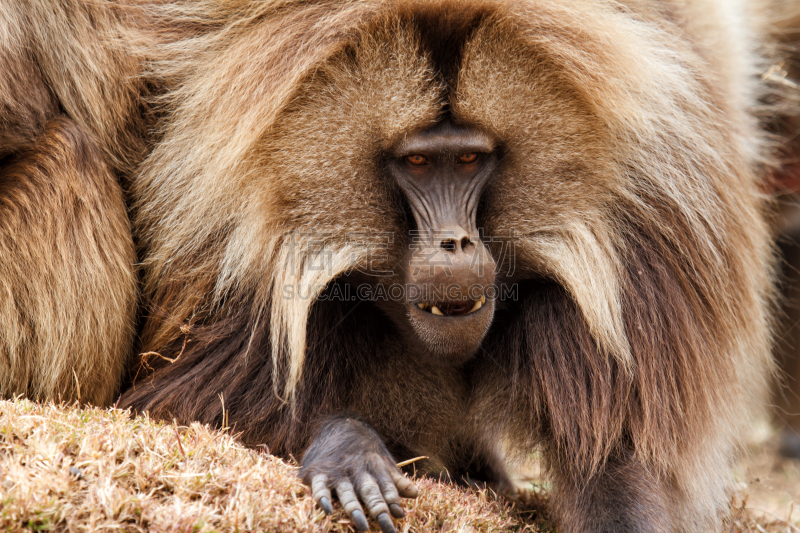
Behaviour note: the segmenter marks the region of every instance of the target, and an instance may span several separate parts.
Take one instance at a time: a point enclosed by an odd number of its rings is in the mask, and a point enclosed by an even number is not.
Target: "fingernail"
[[[398,504],[390,504],[389,509],[392,515],[396,518],[403,518],[405,515],[403,508]]]
[[[351,516],[358,530],[362,531],[366,531],[370,528],[363,512],[359,510],[356,510],[352,512]]]
[[[388,513],[381,513],[376,519],[383,533],[397,533],[391,519]]]
[[[319,500],[319,504],[325,513],[329,515],[333,513],[333,509],[332,505],[330,501],[327,497],[321,497]]]

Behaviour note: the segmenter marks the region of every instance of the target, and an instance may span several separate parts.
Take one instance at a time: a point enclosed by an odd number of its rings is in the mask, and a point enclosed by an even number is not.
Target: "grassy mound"
[[[296,468],[268,454],[243,447],[232,436],[197,424],[185,428],[141,417],[131,417],[129,411],[34,403],[26,400],[0,401],[0,531],[84,531],[93,530],[202,532],[266,531],[271,532],[328,531],[352,531],[349,521],[340,512],[328,517],[316,508],[304,485],[296,477]],[[536,531],[512,505],[496,500],[490,492],[465,490],[420,478],[421,497],[403,502],[408,516],[397,524],[399,531]]]
[[[21,399],[0,402],[0,530],[11,532],[34,531],[123,531],[226,532],[249,531],[284,532],[317,531],[352,531],[350,523],[340,511],[329,517],[316,508],[304,485],[296,477],[296,467],[266,453],[241,446],[231,435],[196,424],[186,428],[141,417],[132,417],[128,411],[36,403]],[[452,532],[549,531],[548,525],[531,503],[498,501],[490,491],[464,489],[419,478],[420,498],[403,502],[408,516],[397,523],[399,532]],[[743,506],[735,508],[730,531],[787,531],[785,522],[778,524],[755,520]]]

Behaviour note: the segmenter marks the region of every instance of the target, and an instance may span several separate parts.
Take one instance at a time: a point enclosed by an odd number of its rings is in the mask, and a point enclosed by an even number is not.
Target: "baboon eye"
[[[425,156],[417,154],[413,154],[406,157],[406,161],[413,165],[418,166],[428,164],[428,160]]]
[[[459,163],[468,164],[475,162],[478,158],[478,154],[476,153],[468,153],[460,155],[458,159]]]

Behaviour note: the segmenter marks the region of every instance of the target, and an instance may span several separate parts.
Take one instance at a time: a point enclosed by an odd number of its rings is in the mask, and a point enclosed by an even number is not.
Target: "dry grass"
[[[0,401],[0,531],[173,531],[177,532],[248,531],[290,532],[305,531],[351,531],[348,521],[340,514],[328,517],[316,509],[303,484],[295,476],[296,468],[270,455],[245,448],[229,435],[197,424],[187,429],[145,418],[131,418],[128,411],[38,404],[26,400]],[[423,479],[418,481],[422,495],[416,500],[404,502],[408,517],[398,524],[400,531],[537,531],[521,519],[525,515],[494,499],[489,491],[469,491]]]
[[[740,465],[736,476],[743,494],[750,519],[755,516],[762,517],[762,521],[771,521],[777,524],[775,531],[790,533],[800,533],[800,461],[783,458],[777,451],[779,440],[777,434],[768,428],[760,428],[751,443],[750,457]]]
[[[296,468],[265,453],[244,448],[231,435],[196,424],[186,428],[138,417],[133,419],[127,411],[35,403],[21,400],[0,401],[0,530],[9,532],[40,531],[172,531],[176,532],[247,531],[289,532],[310,531],[351,531],[349,522],[339,513],[329,518],[316,509],[304,486],[295,477]],[[407,518],[398,522],[399,531],[438,532],[549,531],[547,524],[535,510],[542,502],[535,497],[513,504],[496,500],[490,491],[466,490],[420,478],[421,497],[405,503]],[[787,523],[754,518],[746,508],[735,511],[731,532],[788,532]]]

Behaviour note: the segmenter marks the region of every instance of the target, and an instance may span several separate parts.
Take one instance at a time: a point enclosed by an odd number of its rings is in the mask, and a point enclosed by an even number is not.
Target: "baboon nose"
[[[466,231],[458,225],[458,227],[446,229],[441,231],[441,237],[439,245],[442,250],[453,253],[467,252],[474,248],[474,241]]]

